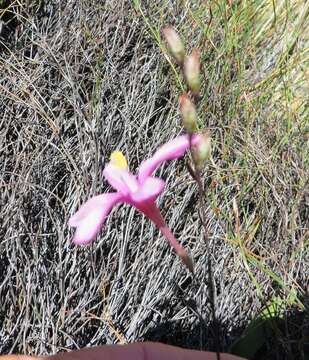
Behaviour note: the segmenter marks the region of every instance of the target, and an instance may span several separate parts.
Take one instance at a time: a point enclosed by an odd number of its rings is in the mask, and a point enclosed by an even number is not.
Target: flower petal
[[[136,193],[131,193],[131,198],[133,201],[138,203],[151,200],[153,201],[160,195],[164,188],[165,184],[165,183],[162,179],[151,177],[149,177],[145,179],[145,180],[139,187],[138,191],[134,192]]]
[[[132,174],[126,169],[122,169],[113,165],[109,162],[103,171],[104,176],[113,188],[120,192],[124,195],[127,195],[132,192],[137,191],[138,187],[138,183],[135,176]]]
[[[189,135],[182,135],[170,141],[161,147],[154,155],[154,156],[143,162],[140,167],[138,177],[139,181],[142,182],[153,173],[156,169],[162,162],[178,158],[184,155],[184,154],[188,149],[190,145],[189,140]],[[199,140],[200,136],[195,134],[192,138],[192,144],[195,145]]]
[[[69,220],[69,226],[76,227],[76,231],[72,241],[76,244],[82,244],[84,245],[89,244],[93,241],[100,230],[105,220],[115,204],[123,201],[123,195],[119,193],[107,193],[92,198],[85,203],[81,207]]]

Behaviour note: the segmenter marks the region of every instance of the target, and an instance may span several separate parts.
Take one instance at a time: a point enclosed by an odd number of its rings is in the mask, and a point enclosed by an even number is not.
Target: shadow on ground
[[[301,311],[295,307],[282,313],[279,318],[276,314],[270,319],[256,319],[251,322],[248,327],[227,327],[222,321],[218,324],[220,335],[220,351],[232,353],[252,360],[291,359],[309,359],[309,322],[308,309]],[[156,325],[147,332],[144,336],[144,340],[161,342],[167,344],[181,347],[215,351],[216,347],[214,339],[215,339],[214,323],[210,323],[207,327],[204,319],[200,319],[193,327],[181,327],[181,321],[174,321],[168,320]]]

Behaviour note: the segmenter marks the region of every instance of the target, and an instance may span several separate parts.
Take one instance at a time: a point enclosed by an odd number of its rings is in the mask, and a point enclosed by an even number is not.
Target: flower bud
[[[210,158],[211,154],[211,140],[210,135],[208,131],[206,131],[206,132],[200,135],[200,139],[198,143],[193,147],[193,152],[192,152],[195,163],[198,169],[201,170],[203,167],[206,161]]]
[[[192,53],[188,56],[185,58],[184,65],[184,73],[186,81],[193,94],[196,95],[199,93],[200,87],[200,51],[197,49],[193,49]]]
[[[162,30],[163,35],[169,47],[171,53],[174,58],[177,62],[179,65],[183,64],[184,59],[185,55],[185,51],[183,43],[181,39],[178,34],[173,27],[169,26],[171,27],[167,27]]]
[[[180,96],[179,101],[180,111],[182,116],[184,129],[185,128],[188,132],[189,133],[194,133],[197,129],[197,115],[195,106],[186,93],[185,93]]]

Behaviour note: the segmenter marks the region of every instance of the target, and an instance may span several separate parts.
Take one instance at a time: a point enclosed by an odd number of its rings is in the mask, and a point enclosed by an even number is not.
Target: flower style
[[[188,135],[182,135],[170,141],[157,150],[154,156],[144,161],[140,167],[137,176],[133,175],[128,169],[127,162],[122,153],[118,151],[112,153],[110,161],[104,169],[103,174],[109,183],[117,192],[107,193],[96,196],[87,201],[69,220],[69,225],[76,228],[75,234],[72,241],[76,244],[83,245],[89,244],[94,240],[112,209],[116,204],[125,203],[132,205],[139,211],[148,217],[160,230],[191,272],[193,272],[193,265],[191,259],[167,226],[155,202],[158,197],[163,191],[165,183],[162,179],[152,176],[156,169],[165,161],[175,159],[183,156],[190,146],[190,139]],[[200,135],[194,135],[191,139],[191,145],[197,145],[200,140]]]

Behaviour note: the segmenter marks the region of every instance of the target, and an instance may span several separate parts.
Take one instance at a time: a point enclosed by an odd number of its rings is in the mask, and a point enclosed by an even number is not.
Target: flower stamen
[[[128,169],[128,166],[127,161],[125,157],[121,151],[115,151],[111,153],[110,159],[110,163],[115,167],[119,169]]]

